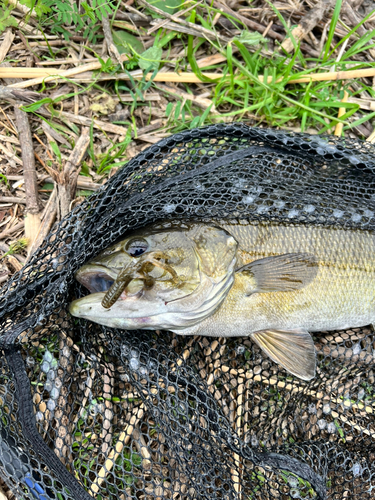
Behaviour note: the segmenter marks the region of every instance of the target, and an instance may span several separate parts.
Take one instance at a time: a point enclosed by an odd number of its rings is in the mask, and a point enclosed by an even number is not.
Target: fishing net
[[[296,378],[267,358],[249,338],[182,337],[166,331],[120,331],[70,317],[66,310],[71,300],[89,293],[74,280],[74,273],[88,260],[131,231],[158,221],[190,219],[207,222],[213,219],[266,221],[373,230],[375,223],[375,148],[370,144],[352,140],[280,132],[234,124],[191,130],[168,137],[135,157],[98,191],[73,210],[53,231],[25,267],[4,287],[1,300],[0,474],[17,499],[170,499],[362,499],[375,498],[375,390],[374,386],[375,340],[371,326],[340,332],[323,332],[313,335],[318,359],[316,377],[308,383]]]

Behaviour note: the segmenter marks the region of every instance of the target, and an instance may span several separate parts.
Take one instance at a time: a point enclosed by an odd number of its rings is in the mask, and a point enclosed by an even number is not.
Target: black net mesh
[[[371,326],[342,332],[324,332],[313,335],[318,358],[317,376],[308,383],[294,377],[267,358],[249,338],[182,337],[165,331],[124,332],[70,317],[66,309],[73,298],[88,294],[74,279],[74,273],[88,260],[131,230],[159,221],[189,219],[205,221],[214,219],[256,220],[374,230],[375,221],[374,145],[351,140],[272,131],[233,123],[188,131],[167,138],[134,158],[100,190],[71,212],[54,230],[33,257],[3,290],[0,306],[1,313],[0,454],[0,474],[18,499],[192,499],[370,499],[375,497],[375,389],[374,385],[375,341]]]

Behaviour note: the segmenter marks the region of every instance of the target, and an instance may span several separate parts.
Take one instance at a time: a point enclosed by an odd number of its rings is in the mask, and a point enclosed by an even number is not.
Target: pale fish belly
[[[238,272],[234,285],[221,306],[213,315],[195,327],[195,331],[190,333],[218,336],[244,336],[265,329],[281,329],[288,330],[303,328],[311,332],[359,327],[375,322],[375,238],[372,233],[348,230],[298,226],[287,226],[259,224],[247,225],[224,225],[226,229],[236,238],[240,245],[239,256],[239,264],[243,264],[270,256],[299,252],[314,254],[318,261],[319,271],[315,279],[303,289],[290,292],[255,293],[248,295],[248,283],[246,277]]]

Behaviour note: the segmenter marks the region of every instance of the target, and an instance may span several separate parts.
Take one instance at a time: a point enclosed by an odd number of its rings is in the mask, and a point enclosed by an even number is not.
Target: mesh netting
[[[372,499],[375,494],[375,407],[374,368],[375,338],[371,327],[313,334],[317,355],[317,375],[308,383],[294,377],[267,358],[249,338],[182,337],[165,331],[121,331],[70,317],[66,310],[72,299],[89,293],[74,280],[74,273],[88,260],[132,230],[158,221],[192,219],[205,222],[213,219],[254,220],[374,231],[375,220],[374,145],[350,140],[271,131],[235,124],[214,126],[176,134],[147,149],[132,160],[101,189],[73,210],[54,230],[24,268],[4,287],[1,302],[1,401],[0,474],[18,499],[184,499]]]

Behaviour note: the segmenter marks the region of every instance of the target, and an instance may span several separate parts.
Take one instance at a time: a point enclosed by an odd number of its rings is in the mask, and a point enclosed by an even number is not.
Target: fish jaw
[[[101,304],[106,292],[97,292],[74,301],[70,304],[69,311],[72,316],[84,319],[87,319],[99,324],[110,327],[130,330],[137,329],[156,329],[161,328],[159,315],[165,313],[167,308],[164,301],[153,302],[153,308],[142,307],[142,301],[139,297],[133,296],[120,299],[108,309],[104,308]],[[150,313],[148,316],[146,312]]]

